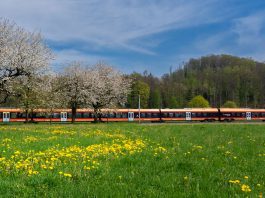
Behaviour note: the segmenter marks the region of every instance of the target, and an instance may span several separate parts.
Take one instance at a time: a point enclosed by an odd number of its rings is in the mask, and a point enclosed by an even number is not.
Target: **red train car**
[[[254,120],[260,120],[265,121],[265,109],[259,109],[241,108],[220,108],[220,121],[236,121],[249,120],[247,121]]]

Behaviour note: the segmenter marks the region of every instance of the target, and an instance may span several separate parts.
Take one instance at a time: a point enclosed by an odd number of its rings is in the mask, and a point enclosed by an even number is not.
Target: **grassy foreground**
[[[4,197],[27,197],[31,196],[60,197],[170,197],[261,197],[265,190],[265,125],[242,125],[224,124],[202,125],[141,125],[124,123],[95,125],[91,124],[63,125],[48,124],[26,125],[0,125],[0,195]]]

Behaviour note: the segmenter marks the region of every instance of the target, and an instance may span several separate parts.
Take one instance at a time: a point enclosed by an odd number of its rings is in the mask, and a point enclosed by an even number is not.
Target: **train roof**
[[[245,108],[220,108],[220,111],[223,112],[265,112],[265,109],[259,109]]]
[[[146,112],[150,112],[159,113],[160,111],[165,113],[170,112],[218,112],[218,108],[186,108],[182,109],[140,109],[141,112],[145,113]],[[223,112],[265,112],[265,109],[260,109],[242,108],[220,108],[220,111]],[[138,112],[140,110],[139,109],[131,109],[127,108],[125,109],[101,109],[102,112]],[[0,108],[0,112],[25,112],[25,110],[24,109],[14,108]],[[92,112],[95,110],[88,108],[84,108],[80,109],[77,109],[77,112]],[[71,109],[55,109],[51,112],[71,112]],[[34,109],[34,112],[50,112],[50,110],[48,109]]]
[[[165,112],[218,112],[218,109],[216,108],[185,108],[183,109],[163,109],[160,111]]]

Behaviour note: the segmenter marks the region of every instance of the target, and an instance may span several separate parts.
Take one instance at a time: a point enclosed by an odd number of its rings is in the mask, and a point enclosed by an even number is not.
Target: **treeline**
[[[202,96],[209,102],[209,106],[214,107],[221,107],[226,104],[233,104],[232,106],[244,107],[261,108],[265,108],[265,64],[248,58],[242,58],[229,55],[211,55],[195,59],[191,59],[180,68],[175,71],[167,73],[160,78],[155,77],[150,73],[144,71],[144,74],[134,73],[130,75],[134,80],[134,83],[132,88],[132,92],[129,97],[127,106],[131,108],[138,108],[138,96],[140,93],[141,99],[141,108],[182,108],[191,106],[190,101],[197,96]]]

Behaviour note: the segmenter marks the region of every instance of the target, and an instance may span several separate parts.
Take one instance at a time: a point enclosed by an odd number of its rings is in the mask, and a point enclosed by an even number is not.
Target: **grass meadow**
[[[186,125],[174,124],[161,124],[161,125],[122,123],[96,124],[84,123],[86,124],[34,124],[26,125],[20,124],[0,125],[0,195],[4,197],[127,197],[262,197],[265,192],[265,125],[259,124],[190,124]]]

